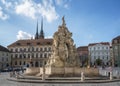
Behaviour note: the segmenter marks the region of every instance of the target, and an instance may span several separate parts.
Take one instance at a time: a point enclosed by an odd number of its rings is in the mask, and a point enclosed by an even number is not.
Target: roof
[[[120,36],[116,36],[118,37],[113,38],[112,43],[113,44],[119,44],[120,42]],[[115,41],[114,42],[114,40],[115,40]],[[115,42],[116,41],[118,42]]]
[[[91,43],[87,46],[93,46],[99,44],[106,45],[110,45],[110,43],[108,42],[101,42],[99,43]]]
[[[76,49],[79,51],[88,51],[88,46],[81,46]]]
[[[29,39],[25,40],[19,40],[7,46],[8,47],[22,46],[28,46],[33,45],[31,46],[42,45],[52,45],[53,41],[53,39]]]
[[[8,52],[10,51],[6,48],[0,45],[0,51],[7,52]]]
[[[120,39],[120,35],[114,38],[113,39],[113,40],[117,40]]]

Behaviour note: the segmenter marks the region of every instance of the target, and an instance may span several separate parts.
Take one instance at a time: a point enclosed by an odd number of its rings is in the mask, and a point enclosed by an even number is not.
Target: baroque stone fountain
[[[90,69],[86,68],[80,68],[80,59],[79,59],[76,47],[72,38],[72,34],[68,29],[66,26],[65,20],[63,16],[62,21],[62,26],[61,24],[58,28],[58,31],[55,32],[53,36],[53,42],[52,49],[53,47],[52,51],[53,50],[51,55],[48,60],[46,65],[43,67],[39,68],[39,73],[34,73],[38,76],[40,76],[44,74],[50,77],[53,76],[57,77],[58,76],[73,76],[71,77],[77,76],[81,76],[81,72],[83,72],[87,75],[98,75],[98,70],[96,69],[88,68]],[[28,72],[27,70],[26,74],[28,73],[30,74],[29,70]],[[35,71],[31,69],[33,73]],[[30,71],[30,68],[29,69]]]
[[[66,26],[65,21],[63,16],[62,21],[62,26],[61,24],[58,28],[58,31],[55,32],[53,38],[53,51],[51,56],[49,60],[48,61],[46,66],[57,67],[57,68],[62,67],[62,68],[67,67],[73,67],[80,66],[80,62],[78,57],[77,50],[74,44],[74,42],[72,38],[72,33],[70,32],[69,31],[67,27]]]

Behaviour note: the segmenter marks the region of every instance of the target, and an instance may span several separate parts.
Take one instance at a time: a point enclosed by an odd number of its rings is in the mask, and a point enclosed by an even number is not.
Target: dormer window
[[[16,45],[22,45],[20,43],[16,43]]]
[[[27,43],[27,45],[31,45],[31,43]]]

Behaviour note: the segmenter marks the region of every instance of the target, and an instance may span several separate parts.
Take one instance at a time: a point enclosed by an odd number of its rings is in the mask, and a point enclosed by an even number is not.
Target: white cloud
[[[26,32],[20,30],[21,31],[18,31],[17,37],[18,41],[20,39],[30,39],[34,36]]]
[[[63,1],[64,0],[55,0],[55,2],[57,5],[61,5]]]
[[[6,0],[1,0],[2,4],[4,8],[5,11],[7,7],[7,11],[12,13],[16,13],[15,14],[24,16],[28,17],[32,19],[35,19],[42,16],[43,17],[49,22],[51,22],[57,19],[58,19],[59,15],[56,10],[55,5],[55,4],[61,7],[65,8],[69,8],[69,4],[71,0],[41,0],[41,2],[37,2],[34,0],[15,0],[17,1],[11,0],[12,1]]]
[[[69,2],[70,4],[71,0],[55,0],[56,5],[63,7],[67,9],[69,8]]]
[[[68,9],[69,7],[67,3],[66,5],[65,3],[64,8]]]
[[[9,18],[9,16],[3,12],[2,7],[0,7],[0,19],[5,20]]]
[[[15,10],[16,14],[24,15],[25,16],[29,17],[33,19],[35,19],[40,16],[43,16],[48,22],[52,22],[52,21],[57,19],[58,17],[58,15],[56,11],[54,6],[53,5],[52,0],[48,1],[50,0],[43,0],[42,3],[36,3],[32,0],[22,0],[22,2],[16,4],[18,5],[15,6]]]
[[[35,19],[35,15],[37,10],[34,8],[36,8],[34,4],[31,0],[23,0],[21,4],[17,5],[16,4],[15,10],[17,14],[21,14],[27,16],[28,17],[32,17],[30,18]]]
[[[11,7],[12,5],[12,3],[10,2],[5,1],[7,0],[1,0],[2,4],[5,5],[5,6],[7,9]]]
[[[52,22],[52,21],[57,19],[59,16],[56,11],[54,5],[53,7],[52,2],[49,1],[49,3],[47,0],[43,0],[43,4],[40,4],[38,5],[39,9],[40,10],[38,10],[41,15],[45,18],[46,18],[48,22]]]

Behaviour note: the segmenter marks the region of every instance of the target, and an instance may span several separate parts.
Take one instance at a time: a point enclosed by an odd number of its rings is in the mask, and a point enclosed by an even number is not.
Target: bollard
[[[110,80],[113,80],[113,76],[111,71],[110,74]]]
[[[81,72],[81,81],[84,81],[85,77],[83,72]]]
[[[42,81],[45,81],[45,66],[43,66],[43,72],[42,77]]]

